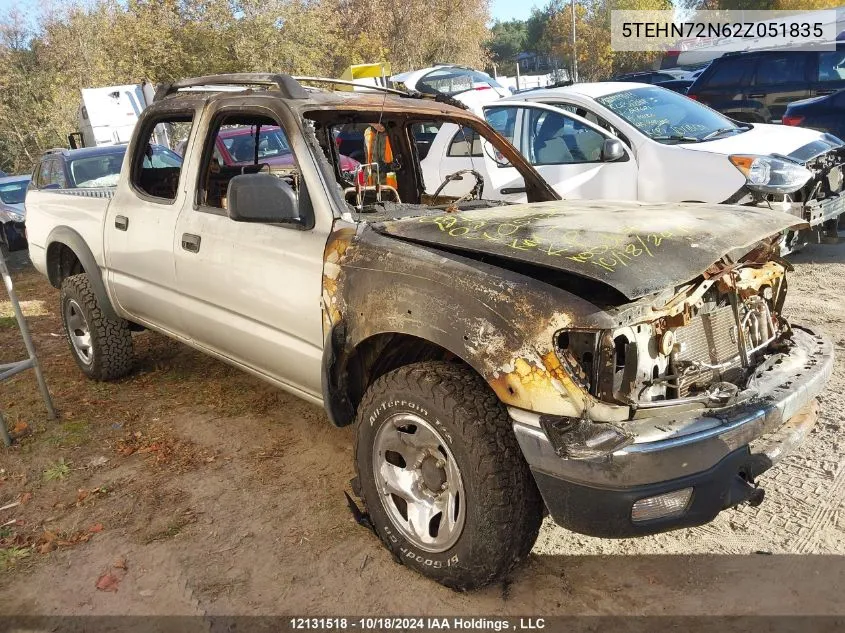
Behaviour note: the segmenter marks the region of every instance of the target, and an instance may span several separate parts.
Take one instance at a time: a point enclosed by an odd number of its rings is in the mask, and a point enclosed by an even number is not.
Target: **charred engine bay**
[[[772,240],[762,238],[736,262],[726,254],[688,281],[632,299],[605,280],[576,273],[572,264],[551,266],[454,243],[394,234],[383,227],[395,219],[382,223],[363,222],[339,241],[350,245],[341,257],[329,256],[340,265],[327,300],[338,307],[330,325],[343,322],[346,353],[351,355],[358,341],[390,331],[432,341],[477,368],[505,404],[555,415],[581,415],[589,409],[594,420],[623,422],[634,410],[692,400],[707,406],[723,404],[744,389],[755,366],[785,343],[789,330],[779,314],[786,294],[785,267],[772,252]],[[445,214],[429,208],[425,215],[410,215],[403,221],[424,227]],[[508,207],[486,211],[497,213]]]

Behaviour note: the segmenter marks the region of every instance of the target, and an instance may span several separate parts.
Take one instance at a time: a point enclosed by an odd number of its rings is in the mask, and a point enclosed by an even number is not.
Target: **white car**
[[[805,218],[814,227],[845,212],[845,198],[842,194],[845,144],[836,137],[808,129],[762,124],[740,123],[686,97],[657,86],[635,83],[603,82],[529,91],[483,106],[484,114],[490,125],[511,141],[563,198],[635,200],[649,202],[688,202],[733,203],[777,208]],[[450,173],[471,167],[485,176],[485,196],[516,202],[525,197],[517,171],[486,153],[481,143],[453,125],[443,125],[422,164],[426,188],[431,193]],[[442,193],[459,196],[471,186],[466,180],[448,182]]]
[[[391,76],[391,81],[402,85],[409,90],[430,94],[442,94],[457,99],[475,113],[480,115],[482,105],[511,95],[510,89],[500,84],[491,76],[483,72],[463,66],[443,64]]]

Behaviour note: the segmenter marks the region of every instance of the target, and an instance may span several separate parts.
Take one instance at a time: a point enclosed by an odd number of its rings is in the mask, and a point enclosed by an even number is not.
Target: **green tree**
[[[503,22],[498,21],[494,23],[490,31],[490,37],[484,44],[492,62],[496,63],[502,72],[511,72],[514,59],[518,53],[526,51],[528,38],[528,25],[526,21],[520,20],[512,20]]]

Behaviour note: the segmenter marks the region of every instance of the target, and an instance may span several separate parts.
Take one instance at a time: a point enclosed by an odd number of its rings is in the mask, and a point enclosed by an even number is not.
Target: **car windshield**
[[[143,168],[156,168],[181,167],[182,163],[182,158],[177,153],[162,146],[156,145],[152,149],[152,157],[145,156],[143,162]]]
[[[234,133],[222,128],[219,135],[226,149],[234,161],[238,163],[245,162],[253,162],[255,154],[254,127],[246,128],[241,126],[237,128],[232,128]],[[290,154],[291,151],[286,138],[279,128],[266,126],[261,128],[259,133],[258,154],[259,160]]]
[[[749,128],[738,125],[717,112],[680,94],[660,87],[652,86],[621,91],[595,99],[650,138],[661,143],[692,143],[706,141],[742,132]]]
[[[29,179],[22,179],[22,180],[0,183],[0,200],[6,204],[20,204],[24,203],[27,188]]]
[[[76,187],[85,188],[115,186],[118,180],[126,148],[122,147],[118,151],[75,159],[70,161],[69,168],[72,179]]]
[[[475,89],[481,90],[493,88],[502,90],[502,86],[485,73],[464,68],[447,67],[435,70],[427,74],[418,81],[416,87],[421,92],[431,94],[439,93],[452,96]]]

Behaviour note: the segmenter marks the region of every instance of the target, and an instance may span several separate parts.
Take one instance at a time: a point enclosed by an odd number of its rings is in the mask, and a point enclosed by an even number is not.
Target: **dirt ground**
[[[547,522],[529,560],[516,571],[508,583],[467,594],[454,593],[396,564],[372,533],[354,523],[343,496],[352,475],[352,430],[331,428],[321,410],[156,334],[136,335],[137,369],[127,380],[103,385],[82,379],[68,352],[57,312],[57,292],[22,261],[14,276],[61,419],[47,422],[31,372],[0,384],[0,410],[21,441],[0,455],[0,615],[179,614],[191,615],[296,614],[434,615],[619,614],[689,615],[696,614],[845,614],[841,591],[845,584],[845,442],[842,428],[845,410],[845,244],[812,246],[792,258],[796,269],[790,279],[789,317],[831,335],[838,353],[833,379],[822,399],[822,418],[801,450],[761,479],[767,495],[763,506],[723,512],[711,525],[635,540],[600,540],[569,533]],[[24,350],[7,302],[0,301],[0,363],[23,358]]]

